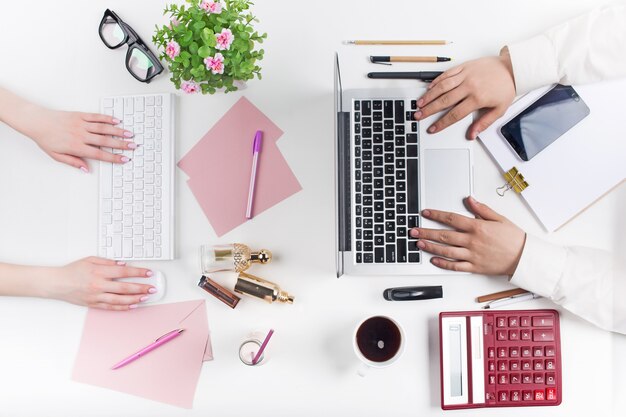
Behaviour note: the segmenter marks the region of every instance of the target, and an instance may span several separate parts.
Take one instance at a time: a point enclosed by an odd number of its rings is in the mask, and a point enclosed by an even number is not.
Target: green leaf
[[[204,28],[206,25],[206,23],[204,21],[200,20],[201,21],[196,21],[193,25],[194,29],[197,31]]]
[[[181,59],[186,60],[188,60],[191,56],[191,54],[187,51],[182,51],[180,54]]]
[[[198,50],[198,55],[203,58],[206,58],[210,56],[211,54],[211,48],[205,45],[202,45]]]
[[[210,45],[210,44],[211,39],[214,43],[215,41],[214,37],[214,33],[211,29],[207,28],[204,28],[201,33],[200,36],[205,45]]]
[[[199,47],[198,43],[194,41],[189,46],[189,50],[190,54],[194,55],[197,54]]]

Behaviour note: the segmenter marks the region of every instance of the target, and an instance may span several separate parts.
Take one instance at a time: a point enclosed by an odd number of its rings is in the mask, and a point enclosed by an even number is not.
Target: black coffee
[[[385,362],[393,358],[398,352],[401,346],[402,338],[400,330],[396,324],[388,318],[377,316],[369,319],[362,323],[356,334],[356,340],[359,350],[365,358],[373,362]]]

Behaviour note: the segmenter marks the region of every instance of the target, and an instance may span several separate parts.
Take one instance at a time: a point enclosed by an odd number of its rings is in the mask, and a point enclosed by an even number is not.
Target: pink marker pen
[[[257,131],[254,138],[253,147],[253,157],[249,190],[247,206],[246,213],[246,218],[249,219],[252,217],[252,208],[257,171],[258,157],[261,149],[262,135],[262,131]]]

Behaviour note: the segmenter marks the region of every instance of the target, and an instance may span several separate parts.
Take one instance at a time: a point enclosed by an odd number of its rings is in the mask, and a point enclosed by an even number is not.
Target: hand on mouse
[[[88,257],[61,267],[49,268],[50,274],[45,282],[46,286],[45,297],[59,299],[75,304],[110,310],[126,310],[136,308],[138,303],[145,301],[149,294],[155,293],[156,289],[150,285],[120,282],[116,282],[115,278],[138,277],[148,277],[152,275],[151,270],[126,266],[125,263],[113,260],[95,257]]]
[[[515,86],[511,61],[507,48],[503,48],[499,57],[486,57],[467,62],[446,71],[438,77],[428,86],[428,90],[417,102],[418,110],[415,114],[415,120],[421,120],[442,110],[449,109],[447,113],[426,130],[430,133],[436,133],[457,122],[476,110],[485,109],[478,119],[473,122],[468,131],[468,139],[474,139],[497,119],[503,115],[515,97]]]
[[[469,196],[464,200],[469,210],[476,215],[474,219],[454,213],[428,209],[421,212],[424,217],[449,226],[455,230],[446,230],[419,228],[411,229],[410,236],[418,239],[417,244],[421,249],[436,256],[431,259],[432,264],[444,269],[490,275],[513,275],[519,262],[525,242],[526,233],[507,219]]]

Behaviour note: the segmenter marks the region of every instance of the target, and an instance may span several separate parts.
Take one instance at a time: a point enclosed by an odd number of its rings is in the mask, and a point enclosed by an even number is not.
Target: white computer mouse
[[[140,303],[140,305],[157,302],[164,297],[166,285],[165,284],[165,277],[163,273],[159,271],[152,270],[153,274],[151,277],[132,277],[115,279],[118,281],[145,284],[150,285],[157,289],[157,292],[153,294],[148,294],[149,298],[145,301]]]

